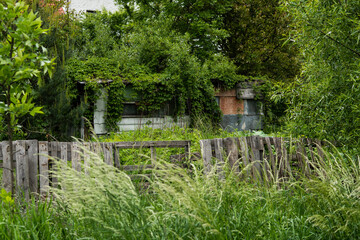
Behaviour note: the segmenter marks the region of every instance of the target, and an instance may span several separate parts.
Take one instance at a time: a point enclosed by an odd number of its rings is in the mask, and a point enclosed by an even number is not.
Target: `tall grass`
[[[358,224],[360,220],[360,187],[359,174],[360,168],[358,160],[338,153],[332,154],[328,153],[324,165],[317,164],[313,166],[316,173],[310,178],[292,179],[281,189],[274,186],[268,186],[241,181],[230,171],[225,171],[225,178],[221,179],[214,173],[204,177],[195,167],[190,175],[180,168],[159,163],[153,179],[151,179],[149,193],[139,192],[127,175],[113,167],[104,164],[98,155],[88,152],[89,158],[83,168],[87,168],[86,172],[77,172],[66,166],[60,165],[58,173],[62,189],[53,189],[60,207],[63,218],[73,219],[73,232],[78,237],[88,237],[92,239],[356,239],[360,234]]]
[[[58,167],[56,173],[60,187],[50,189],[54,199],[50,201],[41,201],[28,204],[18,201],[12,202],[0,196],[0,239],[358,239],[360,235],[360,160],[335,149],[323,151],[325,155],[324,161],[310,162],[313,174],[309,176],[298,175],[284,181],[274,176],[267,184],[241,180],[238,175],[225,167],[221,177],[214,170],[205,177],[199,166],[192,166],[192,171],[187,171],[177,166],[158,160],[152,178],[148,179],[149,187],[146,192],[132,181],[126,173],[104,163],[101,155],[96,154],[84,148],[82,169],[79,173],[61,161],[57,161]],[[195,130],[175,128],[164,130],[145,129],[145,131],[124,133],[111,136],[112,140],[134,141],[141,140],[176,140],[191,139],[196,147],[198,140],[211,137]],[[212,137],[229,137],[228,133],[224,133]],[[143,160],[148,161],[147,156],[142,156]],[[164,152],[164,157],[170,152]]]
[[[44,240],[51,239],[74,239],[70,229],[67,226],[65,219],[62,219],[60,215],[51,207],[51,203],[43,202],[19,203],[10,203],[7,201],[0,200],[0,239],[6,239],[10,240],[21,239],[40,239]]]

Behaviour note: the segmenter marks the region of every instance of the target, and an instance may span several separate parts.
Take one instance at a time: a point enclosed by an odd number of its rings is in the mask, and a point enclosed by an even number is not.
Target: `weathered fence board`
[[[36,140],[28,140],[30,141],[26,141],[26,145],[28,158],[29,170],[29,189],[31,193],[36,193],[39,191],[38,186],[38,141]]]
[[[8,141],[4,141],[1,143],[2,147],[2,151],[3,164],[2,169],[3,167],[2,185],[7,192],[12,191],[12,180],[13,176],[11,167],[10,156],[10,150],[9,143]]]
[[[201,151],[204,164],[204,171],[207,175],[214,167],[220,178],[223,178],[223,171],[219,164],[226,160],[232,170],[237,174],[241,170],[243,178],[247,179],[249,176],[256,181],[263,180],[284,181],[295,173],[301,172],[302,174],[309,175],[311,168],[308,161],[319,162],[323,161],[324,154],[322,150],[320,141],[313,141],[309,139],[300,139],[288,140],[278,137],[270,137],[251,136],[247,137],[218,139],[211,139],[200,140]],[[292,169],[297,168],[295,172]]]
[[[181,148],[188,147],[190,141],[146,141],[144,142],[118,142],[114,143],[115,147],[120,149],[121,148],[126,148],[124,149],[133,148],[145,148],[156,147],[161,148],[165,147],[174,148]]]
[[[234,138],[227,138],[225,139],[224,140],[224,147],[226,155],[228,158],[228,162],[229,160],[230,167],[235,173],[239,173],[239,161],[238,163],[239,157],[239,152],[238,148],[237,143]]]
[[[75,142],[73,142],[71,148],[71,158],[72,168],[77,171],[80,172],[81,170],[81,159],[80,152],[79,143]]]
[[[19,195],[28,201],[33,193],[40,193],[40,196],[44,198],[48,196],[49,186],[58,187],[58,180],[54,174],[57,170],[53,159],[59,159],[71,165],[71,167],[77,171],[83,171],[88,174],[89,161],[88,160],[94,152],[103,156],[105,163],[125,171],[133,172],[132,175],[137,172],[148,171],[154,169],[156,157],[156,148],[184,148],[185,152],[185,159],[190,159],[190,141],[158,141],[142,142],[90,143],[83,143],[75,142],[71,143],[63,142],[49,142],[33,140],[14,141],[14,154],[16,177],[16,190]],[[142,148],[151,148],[151,153],[152,165],[139,165],[121,166],[119,156],[119,149],[131,149],[133,148],[137,149]],[[0,142],[0,148],[2,159],[1,167],[3,168],[2,184],[7,191],[12,191],[12,174],[10,162],[10,153],[8,141]],[[141,179],[141,176],[135,176],[134,179]],[[152,176],[147,173],[148,176]]]
[[[201,152],[204,164],[204,173],[206,174],[210,173],[211,169],[211,165],[212,165],[211,161],[212,159],[212,155],[211,140],[200,140]]]
[[[23,197],[28,201],[30,197],[29,194],[30,183],[29,182],[29,157],[27,154],[27,150],[26,141],[17,141],[16,144],[16,150],[15,154],[16,158],[16,179],[17,191],[17,195]]]
[[[42,197],[46,197],[49,187],[49,156],[48,158],[49,151],[48,142],[42,141],[40,142],[39,143],[39,164],[40,184],[40,194]]]

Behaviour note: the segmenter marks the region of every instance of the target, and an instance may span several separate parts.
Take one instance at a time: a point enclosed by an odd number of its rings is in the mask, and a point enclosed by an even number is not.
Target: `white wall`
[[[118,7],[116,6],[114,1],[112,0],[70,0],[70,9],[73,9],[77,11],[75,12],[86,12],[87,10],[96,11],[100,11],[104,8],[109,11],[112,12],[116,11]]]
[[[121,121],[117,123],[118,127],[119,127],[120,131],[129,131],[136,130],[142,128],[146,126],[153,128],[160,129],[167,128],[171,127],[175,125],[182,127],[189,126],[190,120],[189,116],[178,117],[176,123],[173,118],[169,116],[165,116],[163,117],[142,117],[144,118],[136,117],[123,117]],[[94,130],[95,134],[107,134],[105,123],[106,101],[106,91],[102,88],[102,93],[95,105],[94,118]]]

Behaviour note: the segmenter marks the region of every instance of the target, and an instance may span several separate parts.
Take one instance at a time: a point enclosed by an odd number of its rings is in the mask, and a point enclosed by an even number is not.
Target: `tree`
[[[290,0],[284,2],[284,6],[294,19],[294,30],[290,36],[291,41],[297,44],[303,57],[302,73],[292,87],[287,86],[285,96],[291,106],[289,110],[289,122],[288,126],[291,132],[298,135],[303,134],[315,138],[324,138],[359,147],[360,114],[360,78],[359,74],[360,66],[360,20],[359,16],[360,8],[360,1],[356,0],[339,1],[329,0]],[[283,88],[280,95],[283,95]]]
[[[32,11],[28,11],[28,5],[21,1],[11,0],[7,0],[0,4],[0,14],[2,17],[0,20],[0,95],[0,114],[7,127],[7,133],[9,141],[11,169],[13,169],[13,148],[12,144],[14,131],[18,126],[18,118],[27,114],[33,115],[41,113],[41,107],[36,107],[30,96],[34,85],[42,83],[41,76],[47,73],[52,74],[53,60],[49,60],[47,56],[47,50],[38,43],[40,35],[45,34],[46,30],[41,28],[42,21]],[[13,190],[14,185],[9,189]]]
[[[290,43],[284,44],[287,37],[291,29],[289,25],[291,23],[291,19],[284,10],[280,9],[280,0],[236,0],[233,4],[232,8],[224,14],[223,27],[228,33],[228,37],[224,38],[221,43],[221,48],[224,54],[230,58],[238,67],[238,73],[250,76],[267,76],[277,81],[281,81],[285,82],[293,79],[299,70],[298,53],[296,46]]]

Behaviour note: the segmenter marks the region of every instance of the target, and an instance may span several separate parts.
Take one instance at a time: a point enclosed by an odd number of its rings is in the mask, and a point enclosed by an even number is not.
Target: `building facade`
[[[101,1],[95,0],[70,0],[69,3],[69,9],[74,10],[79,13],[84,12],[94,12],[101,11],[105,9],[110,12],[115,12],[118,8],[113,0],[99,0]]]

